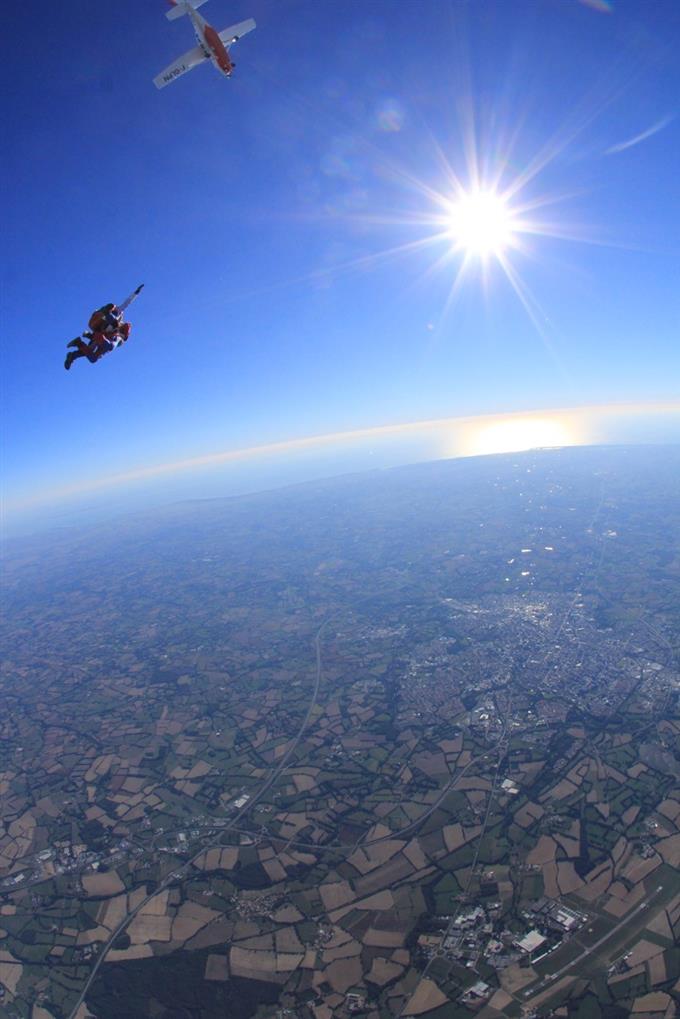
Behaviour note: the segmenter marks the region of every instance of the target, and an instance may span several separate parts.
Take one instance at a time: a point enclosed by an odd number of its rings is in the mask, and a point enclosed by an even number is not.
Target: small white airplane
[[[229,49],[231,45],[256,27],[255,19],[248,19],[218,32],[203,19],[195,10],[207,0],[168,0],[172,6],[166,15],[170,21],[188,14],[192,22],[199,45],[185,53],[153,79],[157,88],[161,89],[183,74],[207,60],[211,60],[214,66],[226,77],[231,77],[235,65],[230,58]]]

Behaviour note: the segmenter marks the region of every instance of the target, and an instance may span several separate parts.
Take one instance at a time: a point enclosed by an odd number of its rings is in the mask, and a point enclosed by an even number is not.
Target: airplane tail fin
[[[171,5],[171,9],[166,12],[166,16],[169,20],[173,20],[183,16],[188,13],[191,8],[196,9],[206,2],[206,0],[167,0]]]

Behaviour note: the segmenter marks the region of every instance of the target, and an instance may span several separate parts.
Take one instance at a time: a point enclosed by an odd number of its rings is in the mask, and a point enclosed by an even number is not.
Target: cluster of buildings
[[[71,960],[74,965],[82,962],[86,962],[94,958],[97,954],[99,950],[99,946],[97,943],[74,949]]]
[[[427,955],[442,954],[452,961],[473,968],[484,952],[487,944],[492,938],[495,923],[500,914],[501,902],[494,902],[487,907],[475,906],[458,914],[450,920],[443,941],[439,935],[420,935],[419,944]]]
[[[321,922],[318,924],[316,936],[314,942],[314,946],[317,951],[326,946],[333,936],[333,930],[331,925]]]
[[[124,839],[105,852],[88,850],[85,844],[56,843],[54,848],[44,850],[37,854],[29,866],[0,880],[0,892],[10,892],[29,883],[40,882],[56,875],[81,873],[88,870],[97,871],[104,862],[108,866],[115,865],[132,853],[138,855],[143,851],[137,847],[133,848],[128,840]]]
[[[482,1006],[494,992],[496,989],[492,987],[482,980],[479,980],[464,992],[461,996],[459,1000],[469,1008],[474,1010]]]
[[[568,907],[558,901],[542,897],[524,915],[531,920],[544,931],[547,936],[553,934],[564,937],[573,933],[585,924],[588,919],[587,914]]]
[[[524,958],[535,962],[555,949],[586,923],[589,916],[557,901],[543,897],[519,915],[526,923],[526,929],[520,933],[506,928],[500,923],[501,902],[491,902],[485,907],[477,905],[462,912],[449,920],[445,936],[422,934],[419,939],[419,946],[426,956],[442,955],[459,965],[472,969],[481,961],[498,970]],[[485,993],[480,981],[475,986],[473,998],[482,999]],[[473,992],[472,987],[464,993]]]
[[[35,876],[31,871],[23,870],[5,878],[0,881],[0,892],[13,890],[19,886],[24,884],[30,878]]]
[[[244,919],[251,919],[256,917],[269,916],[280,906],[282,897],[280,893],[265,892],[261,894],[242,896],[236,893],[231,897],[230,902],[239,918]]]

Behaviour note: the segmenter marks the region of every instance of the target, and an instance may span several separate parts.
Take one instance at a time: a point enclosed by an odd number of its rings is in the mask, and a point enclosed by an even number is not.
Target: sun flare
[[[470,456],[515,452],[536,448],[567,446],[579,443],[578,429],[564,416],[520,416],[511,415],[493,421],[476,422],[467,429],[467,433],[463,437],[463,455]]]
[[[448,231],[457,248],[468,254],[483,258],[493,255],[500,257],[513,242],[515,225],[512,211],[503,197],[494,191],[479,191],[463,192],[451,205],[448,217]]]

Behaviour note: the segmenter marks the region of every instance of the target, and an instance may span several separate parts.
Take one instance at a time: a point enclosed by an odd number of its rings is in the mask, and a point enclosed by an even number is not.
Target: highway
[[[223,843],[219,841],[210,845],[203,846],[187,861],[176,868],[124,918],[112,933],[109,939],[102,947],[86,983],[76,1003],[69,1014],[68,1019],[75,1019],[94,981],[101,966],[116,940],[127,928],[132,921],[152,899],[177,880],[177,875],[185,875],[200,856],[212,848],[223,848]],[[321,637],[330,620],[326,620],[319,628],[315,636],[316,666],[315,681],[307,712],[293,741],[279,763],[259,789],[235,815],[228,825],[221,829],[221,834],[234,828],[238,821],[255,806],[278,779],[298,745],[307,727],[318,698],[322,671]]]

